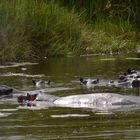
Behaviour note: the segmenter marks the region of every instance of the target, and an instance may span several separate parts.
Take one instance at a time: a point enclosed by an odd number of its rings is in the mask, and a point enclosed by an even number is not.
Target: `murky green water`
[[[90,140],[105,140],[103,139],[118,140],[130,139],[132,140],[136,139],[140,139],[140,108],[134,110],[116,111],[118,112],[110,111],[98,111],[93,109],[81,108],[69,108],[53,107],[37,110],[26,109],[22,109],[18,108],[18,104],[9,102],[0,102],[0,139],[5,140],[17,140],[21,139],[38,140],[46,139],[61,140],[71,139]],[[139,96],[139,91],[135,89],[119,88],[96,87],[88,89],[80,86],[79,81],[79,77],[94,78],[99,78],[102,82],[107,81],[111,79],[117,79],[119,75],[124,73],[128,68],[132,68],[140,71],[140,58],[137,54],[133,56],[113,57],[100,56],[84,57],[64,58],[50,59],[38,64],[25,64],[19,66],[15,65],[8,67],[0,67],[0,84],[4,84],[18,89],[27,91],[32,90],[37,90],[39,89],[33,86],[31,80],[34,79],[40,80],[38,79],[48,80],[49,78],[52,82],[51,87],[46,88],[49,94],[61,96],[71,95],[76,94],[84,94],[96,92],[111,92]]]

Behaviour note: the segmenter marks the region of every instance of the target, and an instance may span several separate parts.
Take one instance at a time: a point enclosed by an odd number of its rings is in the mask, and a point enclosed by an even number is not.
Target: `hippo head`
[[[30,95],[28,92],[26,96],[25,95],[21,95],[17,97],[18,104],[19,103],[23,103],[25,101],[34,101],[37,97],[38,94],[36,94]]]

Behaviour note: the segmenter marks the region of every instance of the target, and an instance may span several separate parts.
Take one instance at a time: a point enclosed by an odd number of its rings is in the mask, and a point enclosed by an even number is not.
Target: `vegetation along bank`
[[[140,34],[140,15],[137,13],[140,13],[140,5],[139,0],[117,0],[119,1],[111,0],[106,0],[102,1],[96,0],[1,0],[0,3],[0,61],[32,60],[41,60],[47,57],[74,55],[79,55],[92,53],[93,54],[99,54],[103,53],[107,54],[118,53],[126,53],[131,51],[135,51],[136,47],[139,46]]]

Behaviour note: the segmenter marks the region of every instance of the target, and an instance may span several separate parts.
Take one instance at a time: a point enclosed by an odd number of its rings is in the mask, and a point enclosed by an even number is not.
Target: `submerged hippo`
[[[32,95],[28,93],[26,94],[28,95],[21,95],[17,97],[18,104],[19,103],[24,103],[26,101],[34,101],[37,97],[38,94],[34,94]]]
[[[5,85],[1,85],[0,88],[0,96],[7,95],[11,94],[13,92],[13,88],[9,87]]]
[[[79,95],[74,95],[63,97],[60,98],[54,101],[54,104],[59,106],[70,107],[88,107],[90,108],[100,106],[112,106],[129,105],[140,105],[140,97],[133,96],[129,96],[123,95],[112,93],[91,93],[93,94]]]
[[[24,106],[33,106],[40,109],[40,108],[57,107],[62,107],[79,108],[89,108],[97,110],[113,110],[115,111],[117,109],[125,110],[135,109],[140,107],[140,97],[135,96],[131,96],[123,95],[112,93],[93,93],[89,94],[73,95],[68,96],[60,97],[47,94],[42,94],[38,95],[36,99],[33,101],[25,102]]]
[[[32,106],[32,105],[40,108],[57,107],[78,107],[86,108],[103,109],[110,109],[126,107],[140,107],[140,97],[138,96],[134,96],[122,95],[114,93],[96,93],[86,94],[76,95],[72,95],[61,97],[56,96],[47,94],[45,93],[39,93],[39,91],[31,91],[33,92],[29,92],[26,96],[25,91],[24,94],[18,94],[17,101],[20,103],[22,103],[26,106]],[[14,94],[16,90],[14,91],[13,89],[12,93]],[[22,93],[21,91],[20,93]]]

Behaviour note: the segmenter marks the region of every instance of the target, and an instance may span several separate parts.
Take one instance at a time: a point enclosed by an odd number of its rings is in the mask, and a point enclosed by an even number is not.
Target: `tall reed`
[[[137,25],[139,23],[137,22],[134,23],[138,10],[136,3],[137,4],[138,0],[122,1],[116,1],[106,0],[102,1],[90,0],[64,0],[58,1],[60,0],[54,0],[60,3],[60,5],[71,8],[75,7],[75,9],[81,14],[82,12],[82,17],[85,22],[85,19],[87,23],[91,26],[93,34],[93,42],[92,47],[87,49],[88,53],[113,53],[126,52],[134,50],[136,46],[136,37],[135,24]]]
[[[79,16],[72,11],[70,13],[66,8],[61,8],[55,3],[53,1],[49,2],[45,1],[29,0],[13,0],[9,1],[0,1],[0,13],[2,16],[0,20],[1,24],[0,26],[1,32],[1,39],[3,43],[1,45],[2,50],[0,52],[2,59],[12,60],[32,58],[37,59],[42,59],[47,56],[67,55],[69,52],[75,54],[73,55],[84,53],[86,49],[86,47],[91,45],[90,40],[92,39],[89,31],[86,24],[82,23]]]
[[[0,0],[0,60],[6,60],[10,61],[30,59],[44,59],[44,57],[57,56],[65,56],[69,54],[76,55],[84,54],[89,53],[113,53],[124,52],[132,50],[135,46],[136,41],[135,38],[135,33],[133,25],[131,21],[132,13],[133,9],[129,10],[127,14],[123,15],[117,11],[121,10],[114,1],[107,0],[103,1],[81,0],[64,0],[60,1],[56,0]],[[127,2],[122,5],[124,6],[128,3]],[[121,14],[116,17],[114,17],[118,14]]]

